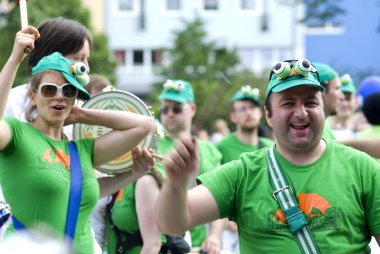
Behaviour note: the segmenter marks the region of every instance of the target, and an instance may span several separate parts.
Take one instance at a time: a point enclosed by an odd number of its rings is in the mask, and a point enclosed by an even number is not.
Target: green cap
[[[342,83],[341,87],[340,87],[342,92],[344,92],[354,94],[356,93],[356,88],[349,74],[345,74],[341,76],[340,79]]]
[[[171,80],[169,79],[164,83],[162,93],[158,96],[159,100],[169,100],[181,103],[190,102],[194,102],[194,95],[193,90],[190,83],[188,81],[182,80]]]
[[[313,63],[317,70],[319,75],[320,82],[322,83],[326,83],[335,78],[339,77],[337,72],[328,65],[323,63]]]
[[[265,100],[267,99],[271,92],[280,92],[290,88],[302,85],[309,86],[317,87],[320,91],[324,91],[326,89],[320,83],[318,78],[318,74],[314,66],[310,64],[310,70],[308,73],[301,75],[297,74],[295,70],[297,61],[293,61],[289,63],[290,65],[291,71],[289,76],[281,78],[272,70],[270,80],[267,88]],[[305,59],[302,60],[305,61]]]
[[[69,60],[67,58],[63,57],[61,53],[56,52],[42,58],[38,63],[32,70],[32,74],[33,76],[43,71],[48,70],[56,70],[60,72],[64,77],[67,81],[69,83],[78,89],[79,92],[77,96],[85,100],[90,100],[90,95],[85,89],[79,82],[77,78],[81,77],[82,79],[87,74],[85,73],[81,75],[75,75],[73,68],[74,64]]]
[[[260,92],[258,88],[250,88],[252,87],[248,85],[244,85],[235,93],[231,100],[231,104],[232,103],[239,100],[250,100],[254,102],[258,107],[259,105],[259,100]]]

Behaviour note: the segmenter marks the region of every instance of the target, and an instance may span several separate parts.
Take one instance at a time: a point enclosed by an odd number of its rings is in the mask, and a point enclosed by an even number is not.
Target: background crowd
[[[380,77],[372,76],[360,81],[352,80],[349,73],[337,73],[333,67],[324,63],[312,62],[317,72],[306,71],[294,65],[300,63],[311,64],[306,58],[290,61],[289,73],[276,72],[282,68],[287,68],[287,62],[274,63],[266,95],[261,95],[257,87],[268,84],[243,83],[230,99],[229,119],[218,119],[210,130],[203,126],[193,125],[193,119],[197,113],[196,93],[189,82],[179,77],[165,77],[158,97],[159,109],[155,116],[165,131],[165,137],[156,141],[154,152],[164,157],[163,161],[153,160],[152,151],[135,146],[154,128],[152,118],[131,113],[83,109],[82,103],[113,85],[105,76],[92,74],[88,61],[92,48],[92,35],[81,23],[63,18],[53,18],[44,22],[37,28],[29,27],[17,33],[13,49],[0,75],[1,98],[0,181],[4,194],[3,201],[10,204],[14,217],[27,227],[45,236],[32,240],[37,242],[52,234],[60,240],[64,234],[65,222],[70,186],[67,141],[72,140],[72,123],[106,126],[114,131],[100,137],[75,141],[81,161],[83,173],[83,188],[76,233],[73,237],[75,253],[186,253],[190,251],[213,253],[249,253],[252,244],[260,244],[260,231],[254,232],[258,238],[247,241],[247,226],[262,230],[244,217],[247,207],[240,203],[245,201],[245,190],[253,187],[244,181],[243,169],[252,170],[243,162],[261,160],[264,151],[276,144],[283,163],[288,162],[290,166],[298,169],[297,153],[302,154],[310,145],[292,150],[296,145],[283,136],[280,111],[285,107],[300,107],[295,110],[297,120],[290,123],[299,132],[311,126],[313,132],[311,150],[337,149],[340,156],[351,155],[365,165],[365,183],[374,185],[364,192],[353,193],[351,198],[365,198],[365,202],[356,201],[354,211],[362,214],[370,223],[359,222],[346,231],[361,229],[363,234],[356,232],[358,250],[366,250],[371,235],[379,237],[379,222],[372,214],[379,210],[379,200],[372,195],[379,187],[379,165],[368,156],[341,147],[338,143],[350,144],[358,141],[367,144],[367,153],[376,158],[376,145],[368,144],[367,139],[380,138],[380,117],[378,111],[380,100]],[[133,171],[110,177],[93,169],[129,151],[133,151]],[[23,60],[28,62],[28,68],[32,77],[30,82],[11,89],[18,68]],[[90,74],[85,83],[81,83],[79,77],[70,70],[78,62],[84,64]],[[10,221],[0,229],[10,240],[18,229]],[[236,193],[223,192],[212,184],[214,180],[232,191],[236,187]],[[4,240],[0,248],[21,248]],[[39,169],[52,169],[55,173],[47,176]],[[194,207],[181,202],[177,203],[177,194]],[[286,149],[293,152],[291,159],[284,155]],[[26,47],[33,49],[27,56],[23,51]],[[72,250],[60,250],[55,253],[68,253]],[[285,100],[292,101],[286,106],[281,104]],[[361,173],[353,165],[353,170],[362,177]],[[294,83],[285,85],[288,77]],[[212,191],[205,193],[204,185]],[[362,211],[356,206],[366,206]],[[342,228],[349,227],[342,221]],[[355,179],[351,184],[359,186]],[[243,244],[239,250],[239,238]],[[311,113],[312,106],[318,109]],[[264,96],[264,106],[260,97]],[[320,249],[327,248],[323,243]]]

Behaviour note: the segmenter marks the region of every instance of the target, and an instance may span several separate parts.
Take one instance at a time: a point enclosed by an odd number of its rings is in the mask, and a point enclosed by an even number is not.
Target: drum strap
[[[277,159],[274,154],[274,148],[273,146],[267,150],[267,160],[268,168],[270,175],[270,181],[273,188],[274,189],[273,196],[280,206],[283,212],[290,227],[290,229],[296,239],[299,246],[303,254],[320,254],[318,247],[315,242],[312,234],[308,227],[306,220],[299,207],[297,200],[294,195],[293,191],[284,173],[279,161]]]
[[[70,179],[70,192],[69,197],[67,214],[65,230],[65,241],[71,246],[75,233],[81,200],[82,192],[82,172],[80,162],[80,160],[76,146],[73,142],[68,142],[68,148],[70,156],[70,172],[71,170]],[[15,230],[25,230],[26,228],[22,223],[13,216],[12,217],[13,223]]]

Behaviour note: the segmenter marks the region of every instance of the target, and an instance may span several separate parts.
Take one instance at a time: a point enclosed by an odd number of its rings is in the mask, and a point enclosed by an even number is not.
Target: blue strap
[[[79,211],[81,201],[82,191],[82,175],[80,161],[77,149],[73,142],[68,142],[68,148],[70,156],[71,183],[70,184],[70,193],[68,207],[66,222],[65,234],[68,241],[71,242],[74,238],[75,232]]]
[[[79,156],[75,144],[72,142],[68,142],[68,148],[70,156],[70,169],[71,173],[70,186],[70,192],[69,197],[67,214],[65,230],[65,239],[68,244],[71,245],[74,238],[79,211],[81,201],[82,191],[82,175]],[[16,230],[22,230],[27,229],[16,217],[12,216],[13,225]]]
[[[12,215],[12,220],[13,226],[17,231],[26,229],[26,228],[17,218]]]

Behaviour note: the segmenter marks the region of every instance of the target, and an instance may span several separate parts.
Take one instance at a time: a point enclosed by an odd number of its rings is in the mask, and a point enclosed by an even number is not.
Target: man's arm
[[[182,135],[177,142],[176,146],[165,158],[163,162],[168,177],[162,188],[157,201],[156,214],[158,224],[161,230],[168,234],[177,235],[184,233],[185,231],[198,225],[213,221],[219,218],[219,210],[216,202],[210,191],[205,186],[201,185],[187,191],[187,182],[189,174],[195,169],[199,159],[196,149],[196,143],[192,140],[190,136],[186,136]]]
[[[380,138],[371,138],[369,139],[363,139],[347,140],[337,141],[340,143],[345,145],[350,146],[356,149],[364,152],[375,158],[380,158],[380,148],[379,150],[380,144]]]

